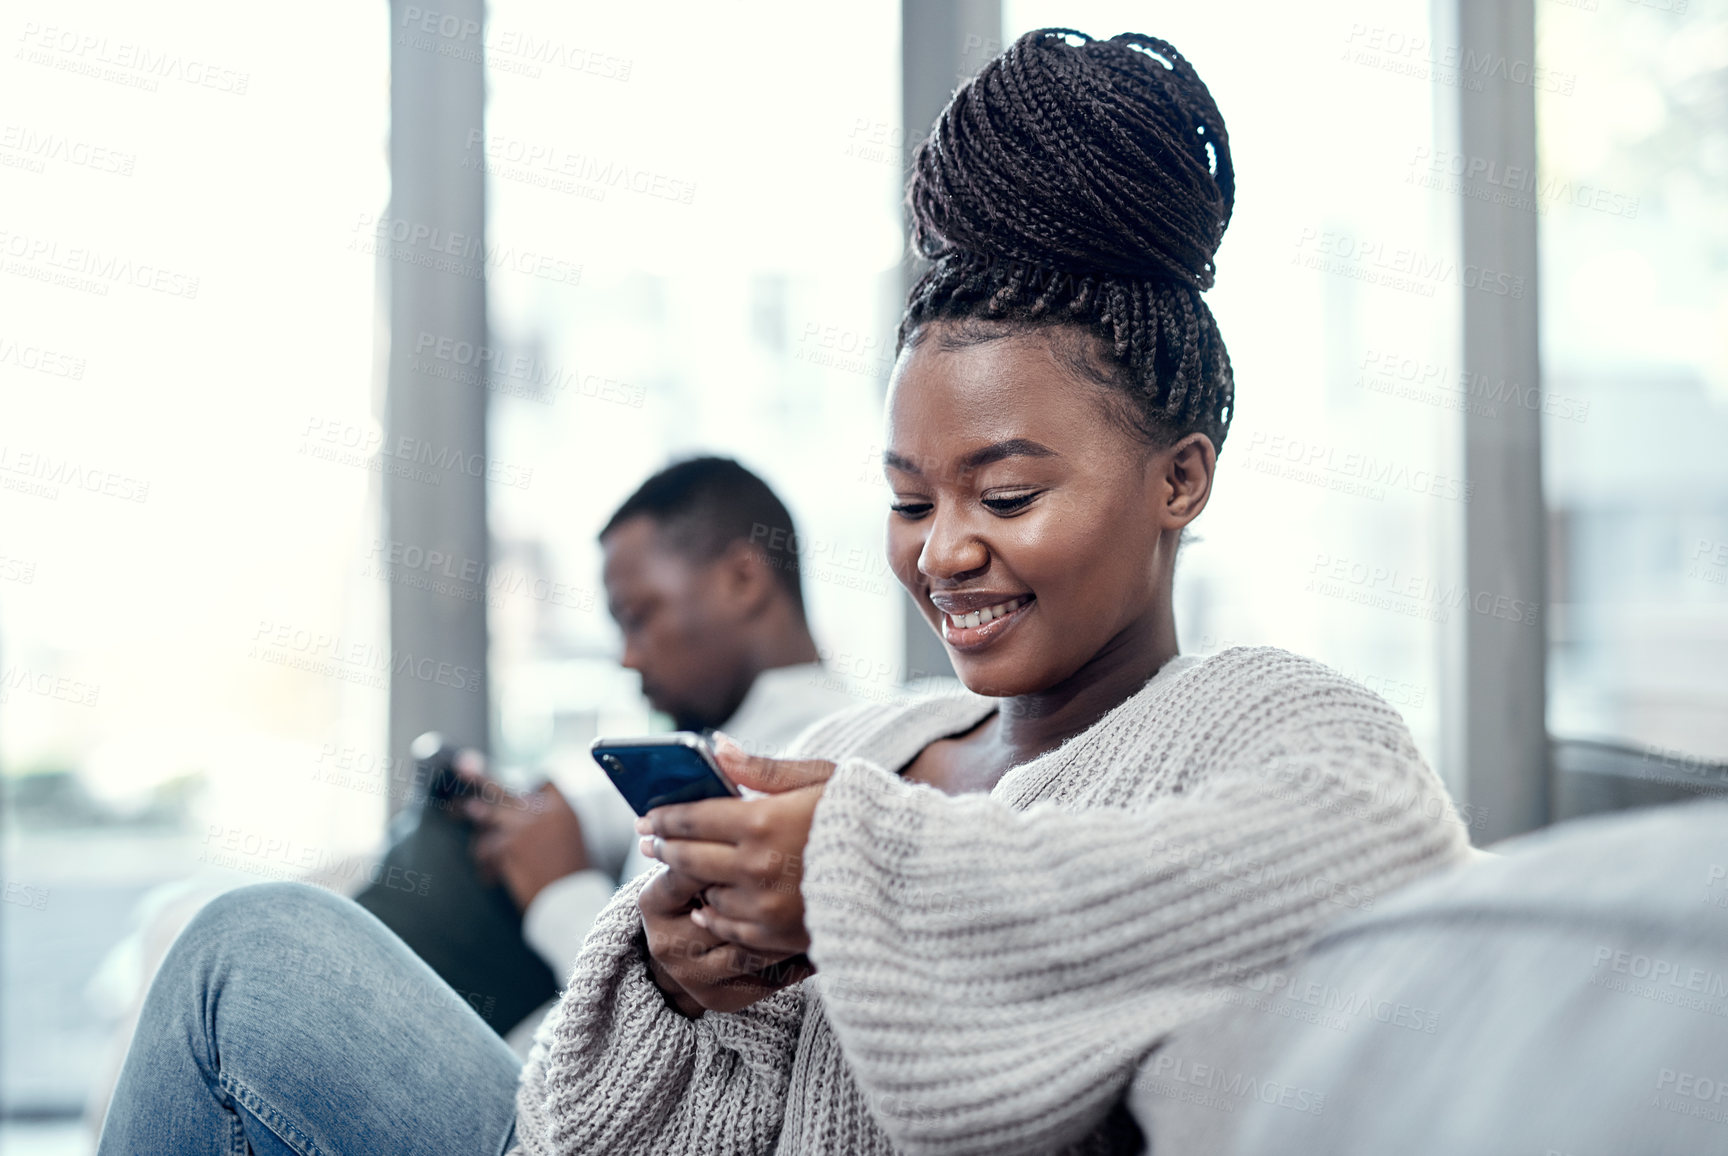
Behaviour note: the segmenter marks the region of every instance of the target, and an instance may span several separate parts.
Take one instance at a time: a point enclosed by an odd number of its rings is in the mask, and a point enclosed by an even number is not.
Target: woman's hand
[[[658,808],[638,822],[645,853],[671,868],[643,890],[640,898],[654,977],[671,1000],[687,1014],[737,1010],[813,973],[803,954],[809,943],[800,891],[804,847],[822,787],[835,768],[830,762],[777,760],[752,757],[723,737],[716,743],[721,766],[738,785],[774,794],[750,799],[718,799]]]
[[[654,879],[638,896],[646,933],[650,974],[669,1001],[685,1015],[694,1019],[707,1011],[734,1012],[814,973],[804,956],[760,953],[729,943],[696,924],[690,916],[701,909],[703,882],[669,869]]]

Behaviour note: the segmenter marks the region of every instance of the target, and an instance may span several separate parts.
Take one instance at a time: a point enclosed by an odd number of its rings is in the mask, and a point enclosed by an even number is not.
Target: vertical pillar
[[[902,125],[906,162],[918,142],[924,139],[956,88],[1004,49],[1001,0],[901,0]],[[947,674],[952,670],[946,651],[915,608],[904,604],[903,627],[905,667],[908,674]],[[905,265],[901,300],[922,273],[924,263],[909,255]],[[904,222],[906,236],[910,236],[910,217]]]
[[[484,178],[469,136],[482,125],[485,99],[481,60],[482,0],[445,0],[435,13],[391,0],[390,226],[378,236],[389,292],[389,342],[382,484],[386,540],[424,560],[440,555],[439,579],[459,589],[471,574],[474,598],[389,583],[389,752],[404,759],[415,735],[437,729],[458,744],[488,746],[487,631],[484,577],[488,557],[485,470],[465,468],[486,454],[486,393],[479,386],[419,372],[415,352],[445,340],[478,349],[487,344],[484,243]]]
[[[1473,834],[1486,844],[1549,822],[1549,747],[1545,725],[1547,640],[1546,523],[1541,474],[1541,408],[1506,405],[1491,415],[1465,411],[1464,468],[1473,493],[1465,509],[1465,569],[1471,603],[1463,617],[1463,800],[1483,817]],[[1463,364],[1466,372],[1535,389],[1539,386],[1537,215],[1467,195],[1460,202]],[[1470,162],[1536,172],[1535,37],[1533,0],[1457,0],[1459,150]]]

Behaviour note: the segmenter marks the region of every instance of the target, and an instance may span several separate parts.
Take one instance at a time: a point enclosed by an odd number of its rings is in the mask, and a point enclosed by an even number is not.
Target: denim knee
[[[351,900],[308,884],[294,882],[267,882],[240,887],[215,897],[202,908],[181,933],[173,954],[187,950],[206,954],[212,951],[242,950],[254,958],[268,958],[289,947],[302,947],[371,921],[371,917]]]

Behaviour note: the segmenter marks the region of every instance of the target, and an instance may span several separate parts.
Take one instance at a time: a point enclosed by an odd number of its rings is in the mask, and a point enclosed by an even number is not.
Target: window
[[[135,9],[54,6],[17,14],[0,145],[0,527],[0,762],[5,792],[1,1094],[7,1113],[75,1113],[104,1064],[114,1023],[136,983],[140,957],[114,953],[143,894],[186,879],[203,891],[310,870],[340,871],[378,838],[383,815],[383,585],[373,576],[378,500],[374,390],[375,260],[365,242],[387,199],[387,47],[384,9],[325,3],[235,28],[190,4]]]
[[[1246,36],[1241,13],[1216,7],[1014,0],[1003,7],[1008,38],[1040,26],[1074,27],[1098,37],[1136,30],[1163,37],[1187,55],[1211,91],[1227,123],[1238,186],[1234,215],[1219,252],[1217,285],[1207,296],[1232,357],[1239,407],[1220,459],[1214,497],[1177,564],[1177,616],[1184,651],[1207,653],[1238,644],[1275,645],[1318,658],[1378,692],[1405,717],[1430,764],[1449,773],[1441,704],[1460,579],[1457,534],[1469,493],[1460,469],[1455,376],[1460,269],[1450,196],[1427,180],[1438,146],[1433,125],[1452,90],[1411,73],[1410,46],[1431,44],[1427,3],[1259,6]]]
[[[1577,79],[1571,89],[1539,92],[1540,175],[1509,192],[1525,199],[1541,223],[1542,281],[1543,430],[1555,611],[1551,619],[1549,727],[1561,737],[1611,740],[1657,750],[1678,766],[1728,757],[1728,407],[1728,115],[1721,100],[1728,69],[1728,4],[1691,0],[1620,1],[1586,6],[1538,5],[1539,52],[1546,68]]]
[[[887,500],[880,469],[880,413],[898,315],[902,143],[898,127],[898,7],[883,0],[837,8],[796,4],[679,10],[679,36],[666,36],[663,10],[509,1],[493,6],[486,140],[489,243],[539,248],[581,266],[576,285],[523,277],[493,281],[489,298],[494,339],[541,386],[503,380],[493,394],[492,456],[521,466],[518,485],[496,477],[488,495],[497,566],[527,571],[568,586],[565,595],[505,600],[490,611],[498,754],[503,761],[587,771],[586,743],[599,732],[626,733],[650,726],[634,675],[618,668],[618,638],[606,612],[596,534],[623,498],[672,457],[708,451],[735,456],[779,492],[797,522],[812,629],[827,662],[862,695],[891,693],[899,682],[900,589],[884,564],[881,543]]]

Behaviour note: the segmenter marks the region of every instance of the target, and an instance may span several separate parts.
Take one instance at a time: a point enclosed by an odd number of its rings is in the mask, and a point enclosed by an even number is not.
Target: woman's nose
[[[943,580],[958,578],[985,568],[989,559],[988,549],[963,518],[938,512],[932,513],[928,531],[918,558],[918,569],[928,578]]]

